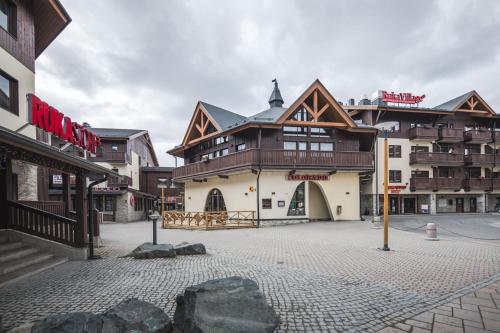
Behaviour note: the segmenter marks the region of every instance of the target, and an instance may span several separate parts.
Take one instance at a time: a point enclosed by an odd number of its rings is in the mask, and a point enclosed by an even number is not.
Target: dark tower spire
[[[269,103],[271,107],[283,107],[281,106],[285,103],[284,102],[279,89],[277,80],[276,78],[271,81],[274,82],[274,88],[269,100]]]

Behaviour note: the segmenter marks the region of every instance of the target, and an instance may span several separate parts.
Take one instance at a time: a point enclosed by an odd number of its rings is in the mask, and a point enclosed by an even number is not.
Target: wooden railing
[[[483,143],[491,142],[492,140],[492,134],[489,130],[483,129],[485,130],[469,130],[464,132],[464,141]]]
[[[458,190],[462,188],[463,184],[463,180],[454,178],[433,178],[415,177],[411,177],[410,180],[410,188],[412,191],[419,190],[430,190],[437,191],[441,189],[454,190]]]
[[[103,152],[102,155],[95,156],[93,157],[89,157],[89,161],[90,160],[94,162],[103,162],[124,163],[131,163],[131,159],[130,155],[126,152]]]
[[[443,142],[460,142],[464,140],[464,135],[463,128],[440,128],[438,134],[439,132],[439,140]]]
[[[373,170],[373,152],[335,151],[336,152],[317,151],[280,150],[262,149],[259,155],[259,149],[249,149],[244,151],[234,153],[205,161],[197,162],[178,167],[173,170],[173,178],[176,179],[192,176],[202,176],[205,174],[218,173],[233,169],[254,167],[260,165],[265,168],[267,167],[286,168],[319,168],[330,169],[369,170]]]
[[[251,228],[255,227],[255,211],[224,211],[202,212],[167,211],[164,211],[162,215],[163,219],[162,228],[198,229],[204,229],[209,230],[220,229]]]
[[[500,165],[500,155],[496,157],[492,154],[482,154],[474,153],[472,154],[468,154],[464,156],[464,160],[465,164],[470,165],[491,165],[495,162]]]
[[[70,217],[66,215],[65,202],[61,201],[18,201],[18,203],[47,212],[53,214],[66,217]]]
[[[409,139],[420,139],[433,140],[437,140],[438,138],[438,130],[439,129],[430,127],[431,128],[425,127],[414,127],[409,130]]]
[[[429,164],[433,165],[454,166],[460,166],[464,164],[464,155],[460,154],[441,152],[411,152],[410,155],[410,164]]]
[[[500,189],[500,178],[473,178],[469,179],[464,179],[463,183],[463,187],[467,190],[496,190]]]
[[[7,201],[8,213],[8,227],[19,231],[37,236],[57,242],[75,247],[85,247],[83,240],[77,237],[77,221],[65,217],[54,214],[20,203],[12,201]]]

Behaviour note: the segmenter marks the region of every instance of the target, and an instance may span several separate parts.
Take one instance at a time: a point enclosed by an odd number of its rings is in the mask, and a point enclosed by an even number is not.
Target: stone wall
[[[16,174],[17,178],[18,200],[37,201],[38,199],[38,195],[37,186],[38,182],[37,175],[37,166],[32,165],[18,160],[12,160],[12,172]]]

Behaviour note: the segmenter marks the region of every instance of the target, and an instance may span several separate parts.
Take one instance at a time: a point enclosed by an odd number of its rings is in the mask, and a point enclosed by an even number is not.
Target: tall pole
[[[163,215],[164,209],[164,189],[162,186],[161,191],[162,196],[161,203],[161,209]]]
[[[383,251],[389,251],[390,249],[388,245],[388,226],[389,220],[388,215],[389,205],[388,184],[389,180],[388,173],[388,131],[384,129],[384,244]]]

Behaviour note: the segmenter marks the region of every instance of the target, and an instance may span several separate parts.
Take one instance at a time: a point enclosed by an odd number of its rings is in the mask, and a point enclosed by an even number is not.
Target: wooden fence
[[[255,211],[236,211],[202,212],[167,211],[164,211],[162,227],[166,229],[170,228],[187,229],[203,229],[207,230],[224,229],[253,228],[256,226],[255,221]]]

